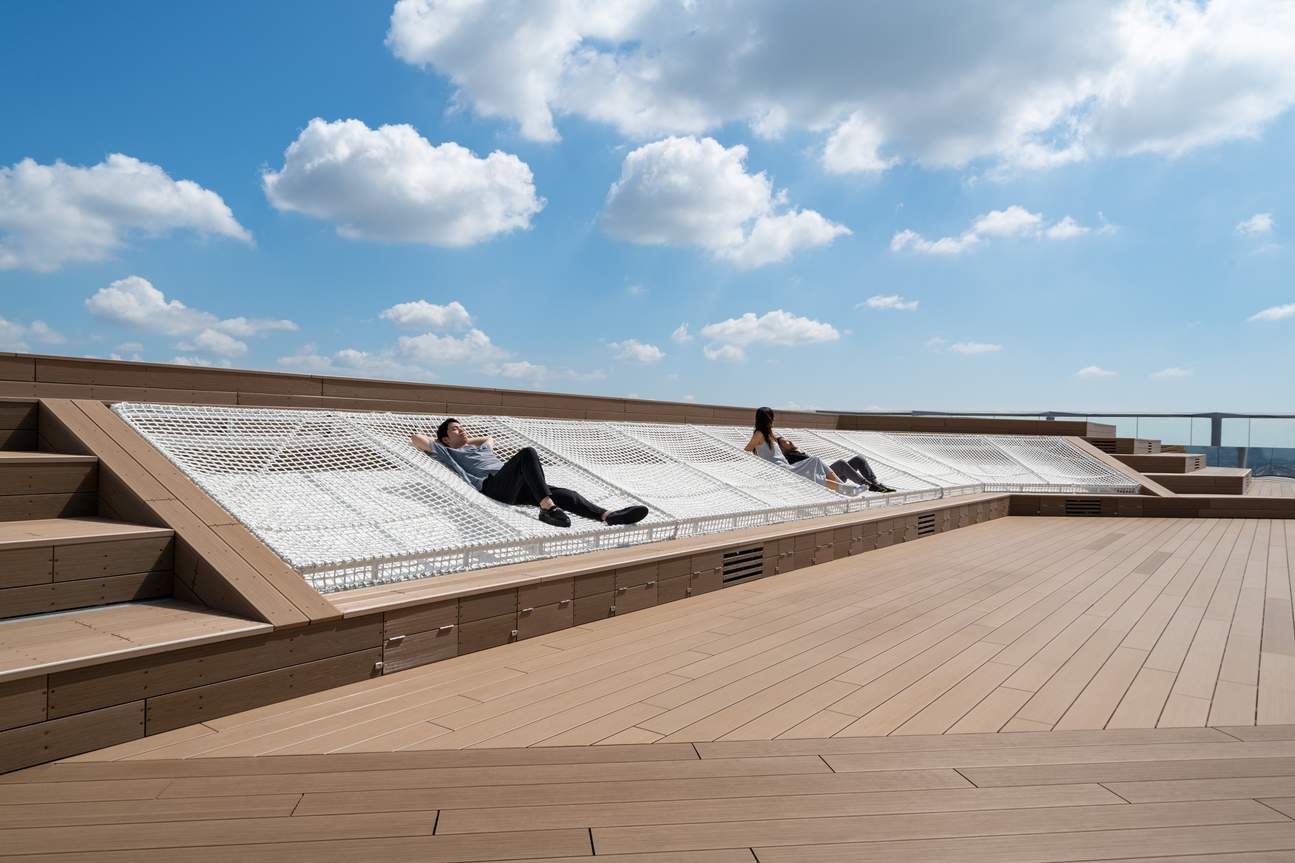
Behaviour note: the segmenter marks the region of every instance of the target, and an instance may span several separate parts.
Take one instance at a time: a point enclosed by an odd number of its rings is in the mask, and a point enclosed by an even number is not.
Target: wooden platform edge
[[[219,523],[234,522],[208,496],[100,402],[92,400],[41,399],[41,448],[96,456],[100,460],[101,478],[99,492],[101,510],[122,521],[172,529],[176,537],[176,596],[243,617],[264,621],[281,628],[340,618],[340,612],[267,548],[253,561],[216,529]]]
[[[1081,437],[1067,436],[1066,440],[1081,451],[1100,461],[1112,469],[1134,481],[1140,486],[1143,494],[1165,497],[1175,495],[1171,490],[1133,469],[1123,462],[1100,449]]]

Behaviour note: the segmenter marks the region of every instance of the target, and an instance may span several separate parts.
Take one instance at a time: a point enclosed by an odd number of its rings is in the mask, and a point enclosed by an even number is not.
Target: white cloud
[[[947,339],[939,336],[935,336],[926,340],[924,344],[929,350],[941,350],[945,348],[948,343]]]
[[[128,341],[120,344],[116,347],[116,351],[123,353],[127,353],[136,354],[141,353],[144,349],[143,343],[136,341]]]
[[[831,132],[824,146],[822,161],[824,168],[831,173],[880,173],[897,164],[898,159],[882,157],[879,152],[885,138],[877,124],[857,112],[846,119]]]
[[[862,307],[880,310],[916,311],[920,305],[918,300],[905,300],[901,295],[876,295],[856,305],[856,309]]]
[[[1168,379],[1188,377],[1192,375],[1192,370],[1179,367],[1169,367],[1152,373],[1150,377],[1154,379]]]
[[[1271,213],[1258,213],[1237,224],[1235,229],[1238,234],[1245,236],[1258,236],[1270,234],[1274,230],[1275,223]]]
[[[203,367],[214,367],[229,368],[233,364],[227,359],[216,361],[206,358],[198,356],[190,356],[178,355],[172,358],[171,363],[177,365]]]
[[[204,329],[197,333],[193,338],[179,342],[176,346],[180,350],[211,354],[227,357],[236,357],[241,356],[247,352],[248,348],[247,344],[224,333],[213,329]]]
[[[499,376],[511,379],[518,379],[536,381],[543,379],[549,374],[548,369],[542,365],[522,360],[503,363],[490,370]]]
[[[62,334],[54,330],[41,320],[34,320],[28,325],[0,317],[0,350],[26,352],[31,349],[31,343],[50,345],[64,344],[67,340]]]
[[[28,329],[20,324],[12,322],[0,317],[0,349],[22,352],[28,350],[28,346],[24,339]]]
[[[243,317],[236,317],[218,321],[214,326],[221,332],[241,338],[248,338],[275,332],[294,332],[299,328],[293,321],[286,320],[251,319]]]
[[[174,181],[158,166],[120,154],[111,154],[101,163],[88,167],[70,166],[60,161],[45,166],[27,158],[10,167],[0,167],[0,269],[27,269],[49,272],[71,262],[105,260],[124,245],[133,232],[155,237],[182,228],[251,242],[251,236],[236,220],[220,196],[188,180]]]
[[[430,332],[415,336],[403,336],[397,340],[396,353],[408,362],[420,365],[430,365],[450,363],[485,363],[506,358],[507,352],[493,344],[488,336],[481,329],[472,328],[464,336],[440,335]]]
[[[1001,344],[973,342],[968,341],[955,343],[949,346],[949,351],[966,355],[970,355],[999,352],[1003,349]]]
[[[275,332],[290,332],[299,329],[293,321],[237,317],[222,320],[212,313],[192,308],[175,299],[169,299],[146,279],[133,275],[113,282],[90,296],[83,304],[93,317],[131,328],[181,339],[176,346],[179,350],[204,352],[228,357],[241,356],[247,352],[248,346],[240,340]]]
[[[607,375],[602,369],[585,372],[552,368],[515,357],[510,351],[498,345],[481,329],[468,326],[474,317],[457,300],[441,307],[421,300],[394,306],[383,311],[379,316],[399,327],[430,328],[421,334],[399,336],[395,342],[374,350],[365,350],[349,347],[330,354],[321,352],[314,344],[306,344],[294,353],[278,358],[279,366],[306,372],[361,376],[390,379],[432,380],[441,367],[455,366],[489,376],[524,382],[530,385],[552,378],[586,381],[603,380]]]
[[[314,344],[307,344],[293,354],[278,358],[278,365],[299,372],[394,379],[429,380],[434,377],[428,370],[420,366],[401,362],[389,352],[372,353],[349,348],[338,351],[330,355],[321,354]]]
[[[1104,378],[1117,376],[1117,372],[1111,371],[1095,365],[1091,365],[1081,369],[1075,373],[1075,376],[1081,378]]]
[[[776,309],[758,317],[749,311],[740,317],[705,325],[701,330],[702,336],[715,342],[742,347],[758,344],[789,346],[834,341],[840,338],[839,332],[830,324],[798,316]]]
[[[1030,238],[1069,239],[1089,233],[1092,229],[1075,221],[1070,215],[1044,229],[1042,214],[1033,213],[1018,205],[1012,205],[1002,210],[994,210],[977,217],[969,228],[960,235],[944,237],[934,241],[928,240],[915,231],[908,229],[896,233],[891,239],[890,250],[897,252],[907,249],[923,254],[940,255],[957,255],[972,248],[987,239]],[[1098,233],[1102,234],[1113,233],[1106,225]]]
[[[643,245],[697,246],[742,268],[753,268],[784,260],[799,250],[826,245],[851,231],[811,210],[786,209],[786,192],[775,193],[771,182],[764,173],[747,174],[744,162],[748,151],[741,144],[727,149],[712,138],[672,137],[636,148],[623,159],[620,178],[610,187],[600,222],[612,237]]]
[[[423,300],[397,304],[380,313],[379,318],[391,321],[402,328],[421,329],[431,331],[455,331],[465,329],[471,325],[472,319],[464,306],[456,300],[444,305],[433,304]]]
[[[688,324],[685,322],[679,325],[671,334],[670,339],[677,343],[686,343],[691,341],[695,338],[689,333]]]
[[[530,228],[530,219],[544,207],[544,200],[537,198],[530,168],[516,156],[497,151],[482,159],[453,141],[434,146],[410,125],[383,125],[374,131],[358,120],[325,121],[315,117],[286,150],[283,170],[262,174],[265,195],[276,209],[299,212],[334,222],[341,237],[453,247],[468,246],[511,231]]]
[[[703,346],[703,353],[706,359],[714,361],[718,361],[739,362],[745,359],[745,352],[743,348],[735,345],[708,345]]]
[[[788,4],[779,0],[752,0],[741,5],[653,0],[535,0],[525,3],[400,0],[392,13],[388,44],[398,58],[445,75],[457,89],[454,102],[483,116],[512,119],[526,138],[556,140],[556,116],[571,115],[610,125],[637,141],[674,133],[699,135],[741,121],[763,138],[801,129],[824,136],[823,161],[828,170],[877,172],[897,160],[957,168],[979,159],[1024,169],[1144,152],[1174,155],[1222,141],[1254,137],[1295,102],[1295,65],[1289,60],[1295,33],[1295,6],[1284,0],[1067,0],[1031,6],[1027,15],[1014,3],[946,4],[935,21],[926,5],[873,2]]]
[[[665,353],[654,345],[640,342],[634,339],[627,339],[622,341],[609,342],[608,345],[614,353],[615,358],[624,361],[648,364],[657,362],[665,357]]]
[[[1295,303],[1280,305],[1267,308],[1250,316],[1247,321],[1276,321],[1291,317],[1295,317]]]
[[[1077,222],[1069,214],[1047,229],[1045,235],[1051,239],[1067,239],[1080,236],[1089,233],[1092,229]]]

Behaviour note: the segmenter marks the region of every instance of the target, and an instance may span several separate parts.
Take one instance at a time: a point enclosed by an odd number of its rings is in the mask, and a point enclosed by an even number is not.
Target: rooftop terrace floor
[[[1006,518],[188,727],[0,778],[0,859],[172,861],[226,860],[420,860],[562,859],[609,855],[620,863],[853,860],[1044,861],[1171,859],[1196,863],[1295,859],[1295,620],[1291,604],[1295,522],[1266,520]]]

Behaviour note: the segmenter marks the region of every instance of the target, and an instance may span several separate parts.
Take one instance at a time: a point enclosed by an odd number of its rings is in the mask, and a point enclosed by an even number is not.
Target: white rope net
[[[573,516],[571,528],[555,528],[538,521],[535,507],[510,506],[490,500],[409,442],[411,433],[432,435],[442,417],[432,415],[121,403],[114,410],[220,504],[322,592],[756,526],[981,491],[989,484],[1008,490],[1135,492],[1134,483],[1060,439],[784,430],[805,451],[829,461],[862,453],[896,494],[838,493],[741,451],[751,431],[738,428],[477,416],[458,417],[471,436],[492,436],[496,453],[505,461],[525,446],[536,449],[550,485],[572,488],[603,508],[646,505],[650,515],[637,525],[617,527]],[[929,456],[919,438],[938,438]]]

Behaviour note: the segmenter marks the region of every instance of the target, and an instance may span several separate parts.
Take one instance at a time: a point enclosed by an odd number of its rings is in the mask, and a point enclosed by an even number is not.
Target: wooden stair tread
[[[0,450],[0,466],[7,465],[27,464],[40,465],[94,463],[98,461],[97,457],[85,455],[74,455],[33,451]]]
[[[42,675],[272,631],[271,624],[247,620],[174,599],[120,604],[30,616],[0,621],[0,682]]]
[[[173,530],[127,523],[99,517],[64,518],[21,520],[0,522],[0,551],[57,544],[63,545],[124,539],[134,539],[172,536]]]

